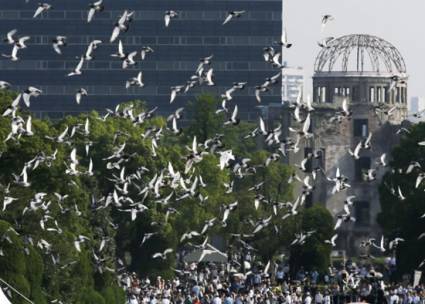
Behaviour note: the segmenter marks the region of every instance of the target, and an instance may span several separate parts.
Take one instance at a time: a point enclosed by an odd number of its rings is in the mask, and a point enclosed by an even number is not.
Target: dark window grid
[[[78,62],[75,58],[68,60],[22,60],[19,62],[13,62],[6,60],[0,60],[0,68],[7,70],[25,71],[29,69],[34,70],[43,70],[47,69],[58,70],[70,70],[74,68]],[[147,71],[154,71],[165,70],[176,71],[183,70],[190,71],[195,70],[198,65],[199,61],[139,61],[139,67],[135,67],[132,69],[141,69]],[[271,71],[270,66],[264,63],[257,64],[257,63],[242,61],[215,61],[211,67],[216,71]],[[83,71],[104,70],[122,70],[122,65],[121,61],[115,60],[98,60],[96,61],[84,62]],[[290,93],[298,93],[297,87],[290,84],[288,85]]]
[[[221,10],[214,10],[210,11],[200,10],[176,10],[179,14],[176,20],[196,20],[221,21],[225,19],[229,11]],[[55,10],[44,12],[36,18],[43,20],[55,19],[62,20],[87,20],[88,10]],[[261,21],[266,20],[281,21],[281,14],[271,11],[247,11],[239,21]],[[163,21],[164,15],[164,10],[151,10],[142,9],[134,11],[133,20],[137,21],[144,20],[158,20]],[[11,20],[16,19],[33,19],[34,10],[1,10],[0,15],[5,19]],[[95,15],[95,19],[110,20],[117,20],[124,10],[123,8],[122,10],[104,11]]]
[[[193,45],[238,45],[245,46],[258,45],[262,46],[270,44],[276,39],[270,35],[270,37],[264,36],[247,36],[243,37],[237,36],[159,36],[147,36],[143,37],[134,35],[129,36],[127,35],[123,35],[118,38],[127,46],[132,45],[142,46],[147,44],[156,45],[166,44]],[[68,45],[78,45],[87,46],[92,40],[102,40],[102,46],[116,46],[116,42],[112,43],[109,43],[110,36],[104,35],[77,35],[74,34],[70,35],[66,35]],[[54,35],[31,35],[31,39],[29,44],[36,45],[50,45]]]
[[[170,86],[163,86],[151,85],[148,82],[144,88],[136,88],[129,90],[125,90],[125,79],[121,85],[83,85],[85,84],[77,85],[38,85],[38,87],[43,90],[44,95],[67,95],[74,94],[79,88],[84,87],[89,93],[89,95],[109,95],[119,91],[126,95],[132,95],[134,92],[146,94],[170,94]],[[198,90],[199,91],[215,93],[220,94],[229,88],[226,86],[208,87],[202,86],[204,87],[197,87],[190,92]],[[235,97],[240,96],[253,96],[254,91],[244,90],[234,95]],[[26,86],[16,86],[17,90],[22,90],[26,89]],[[277,94],[281,92],[271,92]]]

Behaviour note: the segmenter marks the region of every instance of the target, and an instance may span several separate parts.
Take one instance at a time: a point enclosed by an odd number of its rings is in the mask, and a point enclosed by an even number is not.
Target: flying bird
[[[67,44],[67,37],[63,36],[55,36],[57,37],[52,40],[53,46],[53,48],[56,53],[60,55],[62,54],[62,51],[60,47],[68,45]]]
[[[178,15],[178,13],[172,10],[169,10],[165,12],[164,18],[165,26],[168,27],[170,23],[171,19],[176,18]]]
[[[153,254],[152,257],[153,258],[155,259],[160,258],[164,260],[167,258],[167,255],[173,252],[173,249],[169,248],[167,249],[163,252],[161,254],[161,252]]]
[[[81,100],[83,96],[87,96],[88,94],[87,90],[83,88],[80,88],[77,92],[75,96],[76,103],[79,104],[81,103]]]
[[[240,119],[237,117],[238,113],[238,107],[239,106],[235,105],[234,109],[230,118],[223,124],[226,125],[230,124],[234,125],[238,125],[240,123]]]
[[[234,18],[239,18],[246,12],[242,10],[243,11],[229,11],[226,18],[222,24],[223,25],[227,24],[229,22]]]
[[[94,2],[89,4],[89,9],[90,7],[88,14],[87,21],[89,24],[92,20],[96,12],[102,12],[104,9],[103,0],[98,0],[100,1]]]
[[[53,6],[47,3],[40,3],[39,2],[38,7],[33,16],[33,18],[35,18],[44,12],[45,12],[51,9],[52,7]]]
[[[321,25],[322,23],[322,31],[323,31],[328,22],[335,20],[333,16],[329,14],[326,14],[322,16]]]
[[[26,106],[29,107],[30,107],[30,97],[37,97],[42,94],[42,90],[39,89],[31,86],[30,86],[23,92],[22,97]]]
[[[136,77],[130,78],[132,79],[127,80],[126,85],[126,87],[127,89],[133,86],[140,87],[144,87],[144,85],[142,77],[143,76],[142,72],[139,72]]]
[[[329,244],[333,247],[337,246],[336,245],[336,242],[335,242],[338,236],[338,234],[334,234],[331,238],[330,240],[325,240],[325,243]]]
[[[73,71],[66,75],[68,76],[68,77],[77,75],[81,75],[82,74],[82,70],[81,70],[83,66],[84,62],[84,56],[81,56],[81,57],[78,64],[77,65]]]

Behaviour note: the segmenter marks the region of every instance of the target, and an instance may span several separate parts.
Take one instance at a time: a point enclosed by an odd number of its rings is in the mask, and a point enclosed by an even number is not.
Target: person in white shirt
[[[392,291],[392,293],[390,297],[390,303],[388,304],[398,304],[399,302],[399,297],[395,291]]]
[[[212,304],[222,304],[222,301],[218,293],[216,293],[213,299]]]
[[[329,292],[325,292],[325,295],[323,299],[323,304],[331,304],[331,298]]]
[[[315,304],[322,304],[323,302],[323,296],[320,291],[318,291],[315,296]]]
[[[304,300],[304,304],[312,304],[312,298],[310,294],[310,292],[306,292],[306,296]]]
[[[290,291],[285,291],[285,304],[292,304],[292,298],[289,292]]]
[[[131,304],[139,304],[139,303],[135,295],[132,295],[129,300],[128,303]]]

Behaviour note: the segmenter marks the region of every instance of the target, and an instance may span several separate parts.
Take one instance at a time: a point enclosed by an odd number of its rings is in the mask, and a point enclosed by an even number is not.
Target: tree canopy
[[[19,110],[10,116],[0,119],[0,198],[4,201],[12,199],[0,212],[0,276],[38,303],[46,303],[55,299],[66,299],[73,303],[117,303],[123,300],[123,293],[116,279],[122,269],[129,269],[143,275],[172,277],[176,258],[172,254],[166,259],[153,259],[152,254],[171,248],[175,252],[189,241],[181,241],[181,236],[189,231],[200,231],[207,220],[216,219],[218,224],[211,228],[205,235],[219,236],[230,242],[232,233],[252,233],[257,221],[275,214],[270,224],[250,240],[260,249],[258,254],[265,261],[272,258],[284,247],[288,248],[298,230],[317,226],[318,233],[311,248],[302,253],[307,255],[318,248],[328,254],[328,249],[322,249],[324,239],[329,237],[328,226],[332,221],[323,209],[314,208],[286,221],[281,220],[286,208],[276,209],[276,204],[292,201],[292,188],[288,181],[293,169],[279,161],[264,165],[266,159],[271,153],[265,148],[259,148],[255,138],[244,138],[256,125],[242,121],[238,126],[223,126],[224,116],[214,114],[219,101],[214,97],[205,95],[189,103],[190,126],[184,127],[182,135],[176,135],[169,131],[171,122],[165,118],[156,116],[139,101],[125,104],[103,116],[96,112],[84,113],[55,121],[32,119],[32,132],[11,133],[11,127],[19,118],[22,130],[32,114]],[[205,153],[201,160],[188,169],[188,152],[196,139],[200,147],[206,151],[213,148],[206,143],[208,139],[215,138],[221,150],[232,149],[236,163],[249,159],[249,167],[238,171],[233,167],[220,168],[220,155],[216,153]],[[0,91],[0,109],[2,113],[9,107],[15,95],[9,92]],[[236,201],[239,205],[230,214],[226,225],[220,225],[224,207]],[[185,178],[174,187],[170,166]],[[194,190],[180,190],[181,183],[193,184],[195,179],[197,184]],[[30,184],[24,187],[21,182],[26,173]],[[312,261],[323,268],[327,260]],[[154,235],[142,244],[142,240],[149,234]],[[263,183],[255,190],[250,190],[253,186]],[[260,205],[253,203],[261,196]]]

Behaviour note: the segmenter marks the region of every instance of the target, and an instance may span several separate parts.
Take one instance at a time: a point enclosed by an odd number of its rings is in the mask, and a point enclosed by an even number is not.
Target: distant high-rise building
[[[299,94],[300,90],[303,90],[304,80],[304,71],[302,67],[297,67],[293,68],[289,67],[284,69],[282,73],[282,100],[285,102],[295,102]]]
[[[29,85],[41,88],[44,94],[32,102],[32,111],[59,117],[65,114],[93,109],[102,110],[121,102],[137,99],[145,100],[150,107],[158,106],[160,113],[168,112],[174,108],[182,106],[187,100],[203,91],[221,94],[235,82],[248,82],[248,86],[242,91],[235,95],[234,102],[239,103],[241,118],[247,118],[249,113],[257,104],[255,97],[255,86],[264,82],[265,78],[276,74],[276,70],[264,61],[262,54],[264,46],[270,46],[280,38],[282,29],[281,17],[282,5],[281,0],[147,0],[140,1],[120,0],[104,0],[105,10],[96,14],[92,22],[87,22],[88,0],[55,0],[51,10],[33,18],[37,2],[13,1],[1,1],[0,26],[3,34],[12,29],[18,29],[17,36],[29,35],[28,48],[19,51],[19,61],[14,62],[2,56],[0,60],[0,78],[13,84],[15,89],[23,90]],[[185,85],[199,64],[199,58],[214,55],[211,66],[214,70],[216,86],[196,88],[178,96],[170,106],[170,86]],[[94,53],[94,59],[84,63],[82,76],[64,77],[79,63],[77,57],[85,53],[88,45],[95,38],[103,42]],[[114,43],[109,43],[114,23],[125,10],[135,10],[128,32],[122,33]],[[123,70],[119,59],[109,56],[117,51],[119,39],[123,42],[125,52],[137,51],[136,66]],[[63,55],[55,54],[51,41],[58,35],[68,36],[68,45],[62,48]],[[126,80],[137,75],[138,71],[143,71],[144,88],[125,88]],[[277,86],[263,95],[263,104],[280,101],[281,89]],[[228,12],[234,10],[246,10],[245,14],[222,26]],[[178,14],[166,28],[163,16],[167,10],[175,10]],[[88,90],[88,96],[77,106],[74,95],[81,88]],[[142,62],[140,52],[145,45],[154,49]],[[12,45],[1,44],[0,53],[11,54]]]
[[[421,111],[425,110],[425,98],[414,96],[416,97],[411,97],[410,102],[409,110],[409,114],[412,115]]]

